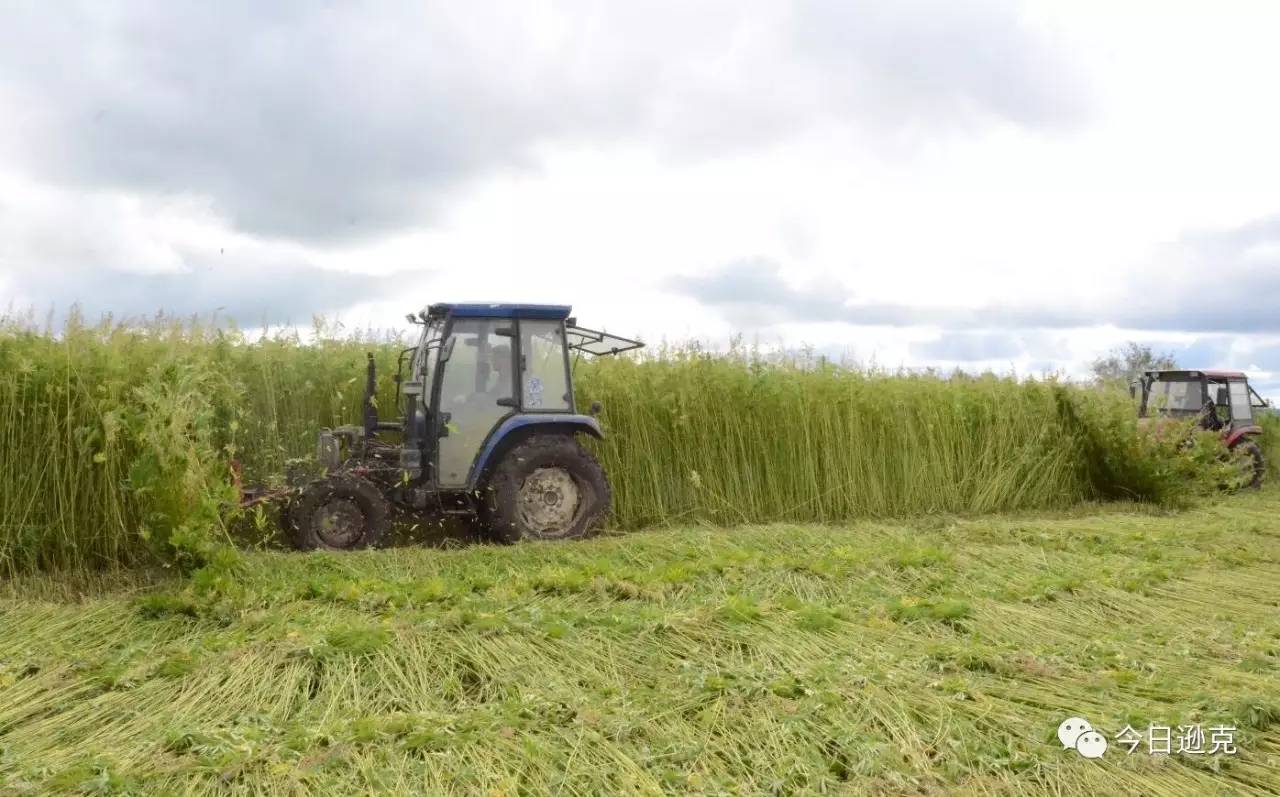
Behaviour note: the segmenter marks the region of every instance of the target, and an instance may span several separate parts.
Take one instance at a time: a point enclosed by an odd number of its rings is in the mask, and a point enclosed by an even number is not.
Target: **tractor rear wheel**
[[[1242,440],[1230,449],[1231,460],[1236,470],[1235,489],[1257,488],[1261,486],[1266,469],[1264,457],[1260,448],[1257,443],[1250,440]]]
[[[562,434],[540,435],[535,434],[513,447],[496,466],[482,489],[481,520],[488,532],[502,542],[512,543],[524,540],[548,540],[579,539],[590,535],[603,519],[609,508],[611,491],[605,472],[593,455],[571,436]]]
[[[305,488],[296,502],[289,508],[287,525],[293,542],[297,548],[304,550],[352,550],[376,545],[388,528],[390,507],[380,489],[368,480],[352,476],[340,475],[313,482]]]

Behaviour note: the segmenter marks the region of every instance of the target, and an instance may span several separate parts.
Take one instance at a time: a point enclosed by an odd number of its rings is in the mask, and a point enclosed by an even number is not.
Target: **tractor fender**
[[[1227,436],[1225,441],[1228,448],[1232,448],[1245,437],[1252,436],[1261,435],[1263,431],[1262,427],[1256,425],[1243,427],[1232,431]]]
[[[560,433],[570,435],[585,433],[598,439],[603,438],[598,421],[592,416],[564,413],[541,413],[511,416],[498,425],[487,438],[472,466],[466,485],[467,492],[476,490],[489,467],[500,459],[502,454],[513,445],[533,433]]]

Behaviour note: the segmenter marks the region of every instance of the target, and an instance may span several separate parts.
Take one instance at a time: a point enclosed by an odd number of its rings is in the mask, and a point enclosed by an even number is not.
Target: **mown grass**
[[[1140,434],[1126,397],[1052,382],[993,377],[887,374],[796,360],[765,362],[758,352],[740,348],[714,357],[691,347],[650,351],[644,358],[585,360],[576,366],[580,404],[601,400],[607,439],[595,446],[614,483],[613,528],[632,529],[658,524],[833,521],[939,512],[966,513],[1061,507],[1103,496],[1175,504],[1207,485],[1207,447],[1186,455],[1176,450],[1177,438],[1159,440]],[[174,562],[187,570],[230,561],[228,517],[234,502],[230,461],[242,461],[247,480],[280,481],[293,459],[312,456],[316,430],[358,419],[365,352],[373,350],[380,364],[378,403],[387,417],[397,417],[392,377],[402,341],[394,336],[338,330],[318,324],[313,333],[249,337],[227,326],[160,319],[146,324],[84,323],[73,317],[57,336],[14,320],[0,320],[0,443],[7,460],[0,474],[0,575]],[[254,543],[269,530],[269,523],[243,524]]]
[[[245,556],[241,594],[210,603],[173,588],[139,586],[65,601],[58,578],[30,577],[0,602],[0,794],[214,794],[598,794],[717,793],[1269,795],[1280,791],[1280,531],[1280,493],[1269,489],[1178,514],[1105,507],[1061,514],[861,523],[669,529],[586,541],[444,551],[405,549],[345,555],[262,553]],[[1124,725],[1228,724],[1238,727],[1236,756],[1130,756],[1116,746],[1100,761],[1088,761],[1056,744],[1056,725],[1068,715],[1084,716],[1110,737]]]

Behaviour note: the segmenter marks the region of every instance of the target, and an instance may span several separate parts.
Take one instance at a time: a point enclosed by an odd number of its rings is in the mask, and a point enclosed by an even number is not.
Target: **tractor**
[[[380,419],[375,399],[376,375],[373,354],[368,355],[362,424],[321,430],[316,453],[323,475],[298,488],[285,513],[285,525],[294,544],[301,549],[349,550],[377,545],[389,526],[392,508],[420,515],[451,516],[476,525],[500,542],[571,539],[588,536],[610,509],[611,489],[605,471],[577,436],[602,437],[596,402],[585,415],[577,413],[572,364],[580,354],[609,355],[640,348],[640,342],[577,326],[569,305],[436,303],[406,317],[422,330],[415,345],[401,351],[395,380],[399,418]]]
[[[1139,418],[1194,418],[1202,429],[1219,432],[1239,469],[1240,486],[1257,487],[1261,485],[1266,468],[1261,448],[1254,439],[1264,431],[1255,421],[1255,411],[1269,411],[1270,406],[1248,383],[1246,373],[1235,371],[1209,370],[1151,370],[1130,384],[1130,394],[1139,404]]]

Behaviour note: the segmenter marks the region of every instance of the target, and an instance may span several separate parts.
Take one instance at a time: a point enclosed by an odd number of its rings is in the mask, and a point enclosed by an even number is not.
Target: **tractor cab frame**
[[[437,303],[407,317],[421,329],[416,344],[401,351],[396,375],[398,419],[381,421],[376,404],[376,373],[372,353],[368,359],[362,424],[321,431],[316,454],[326,476],[308,485],[287,513],[295,543],[304,548],[352,548],[373,544],[380,536],[390,507],[474,518],[501,540],[577,537],[589,533],[606,512],[611,493],[605,473],[575,436],[602,437],[595,403],[585,415],[578,412],[572,374],[576,355],[616,354],[640,348],[641,342],[578,326],[568,305]]]

